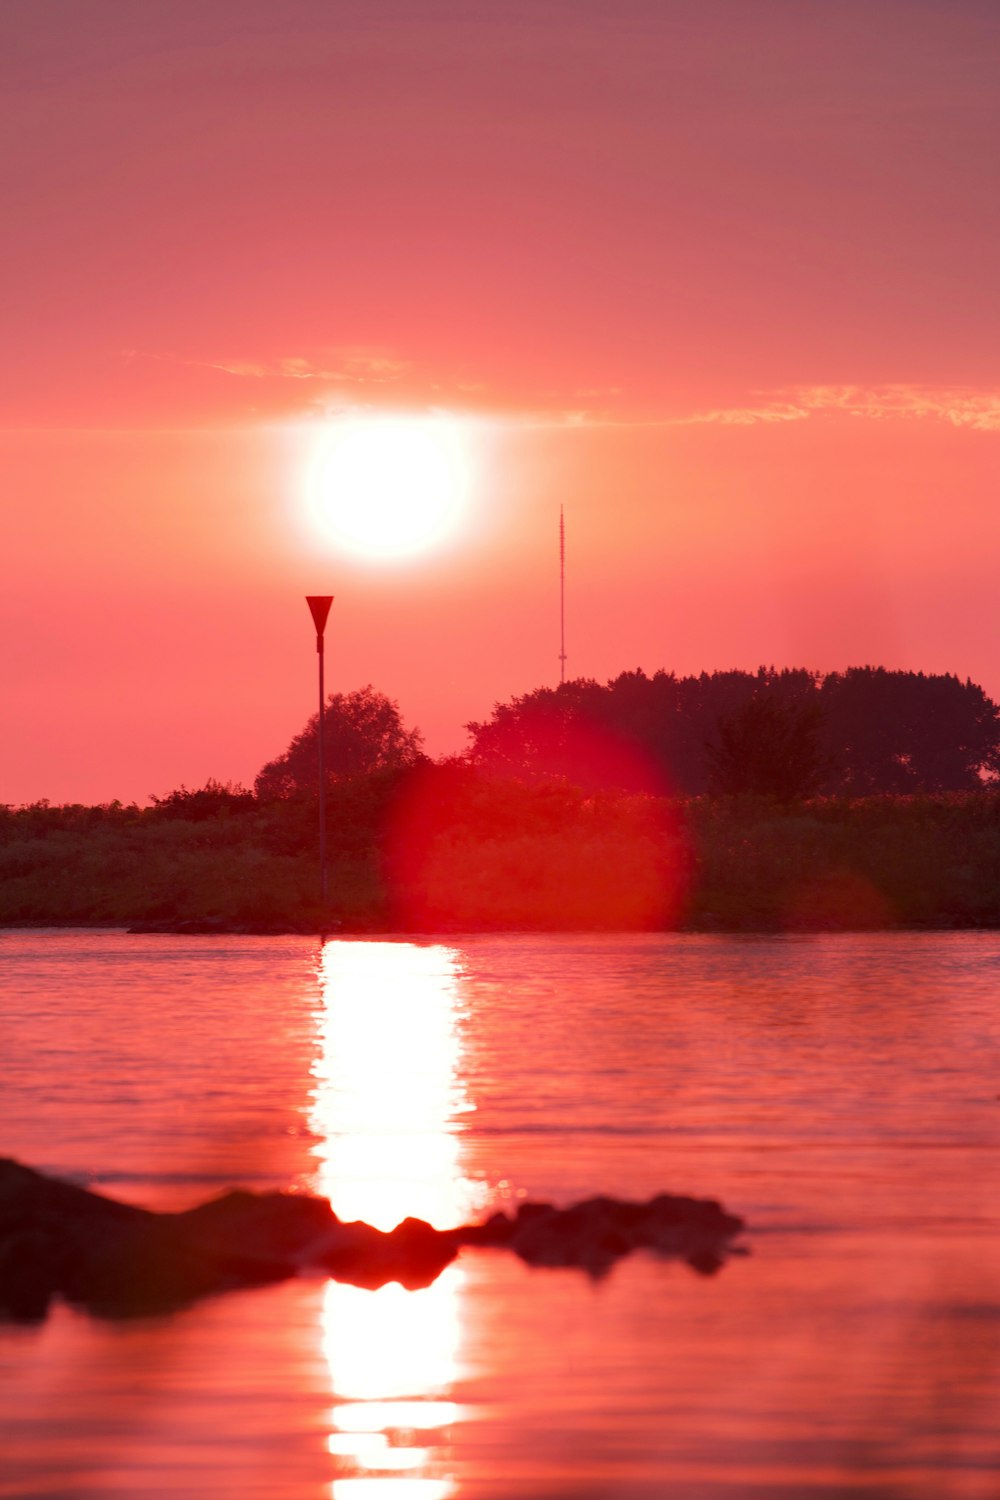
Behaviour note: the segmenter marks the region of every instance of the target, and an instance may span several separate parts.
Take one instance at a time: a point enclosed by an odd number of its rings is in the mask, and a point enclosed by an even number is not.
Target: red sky
[[[623,669],[884,665],[968,674],[1000,697],[995,565],[1000,535],[1000,301],[997,296],[1000,10],[993,0],[506,0],[144,0],[13,0],[0,15],[0,77],[6,122],[0,392],[3,540],[0,801],[134,799],[214,777],[250,780],[313,711],[315,665],[304,593],[336,594],[328,635],[330,687],[378,686],[393,695],[436,753],[463,747],[463,724],[505,697],[558,679],[557,508],[568,513],[568,672],[603,679]],[[468,416],[473,467],[468,521],[441,551],[386,568],[341,555],[302,523],[302,472],[322,423],[381,409]]]

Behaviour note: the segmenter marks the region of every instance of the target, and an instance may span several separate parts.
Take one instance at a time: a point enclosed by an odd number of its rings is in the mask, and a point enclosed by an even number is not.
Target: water
[[[750,1253],[707,1280],[681,1266],[637,1254],[596,1284],[574,1271],[532,1270],[504,1252],[467,1251],[426,1291],[364,1291],[314,1278],[214,1299],[172,1317],[102,1324],[60,1305],[41,1329],[0,1327],[0,1497],[223,1496],[254,1500],[807,1500],[837,1496],[940,1500],[1000,1494],[1000,1006],[1000,937],[994,934],[797,937],[492,937],[424,944],[267,938],[177,938],[58,932],[0,935],[0,1152],[151,1207],[185,1207],[235,1183],[326,1192],[338,1213],[388,1226],[409,1214],[453,1224],[527,1196],[567,1202],[599,1191],[638,1197],[666,1190],[716,1197],[748,1219]]]

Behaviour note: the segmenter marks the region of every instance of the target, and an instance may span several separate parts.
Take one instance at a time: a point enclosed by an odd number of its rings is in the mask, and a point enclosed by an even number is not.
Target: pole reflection
[[[460,1119],[472,1109],[461,1079],[460,968],[457,953],[446,947],[391,942],[331,941],[323,947],[319,977],[323,1001],[309,1125],[316,1139],[316,1186],[343,1220],[361,1219],[387,1231],[409,1215],[445,1228],[468,1220],[483,1203],[482,1189],[463,1174]],[[332,1500],[445,1500],[456,1492],[447,1461],[448,1430],[463,1414],[449,1395],[460,1373],[463,1269],[454,1263],[429,1287],[411,1292],[394,1283],[373,1291],[329,1281],[324,1293],[321,1343],[334,1391],[327,1448],[345,1473],[332,1482]]]

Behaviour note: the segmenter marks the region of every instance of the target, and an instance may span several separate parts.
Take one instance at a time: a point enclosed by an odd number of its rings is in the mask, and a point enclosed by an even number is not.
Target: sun
[[[456,526],[466,501],[468,473],[467,456],[460,423],[447,417],[380,416],[332,422],[318,442],[307,473],[306,496],[310,517],[320,532],[337,546],[363,557],[385,560],[404,559],[441,543]]]

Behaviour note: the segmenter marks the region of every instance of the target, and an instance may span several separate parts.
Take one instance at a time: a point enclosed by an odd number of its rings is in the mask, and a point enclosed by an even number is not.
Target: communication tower
[[[560,684],[565,683],[565,666],[567,658],[565,648],[565,526],[563,505],[560,509],[559,528],[560,588]]]

